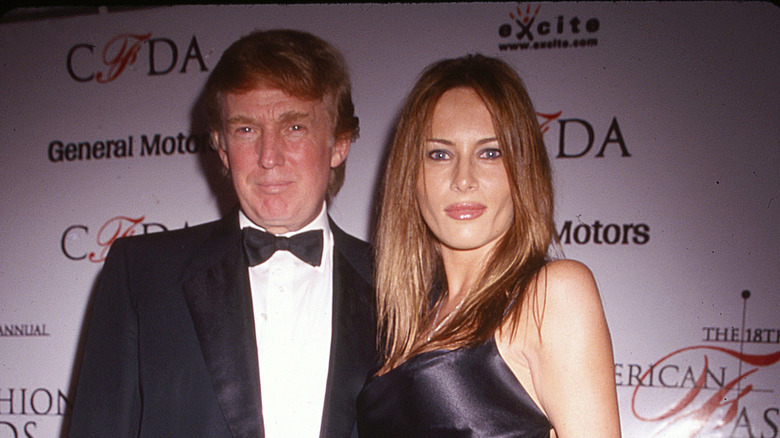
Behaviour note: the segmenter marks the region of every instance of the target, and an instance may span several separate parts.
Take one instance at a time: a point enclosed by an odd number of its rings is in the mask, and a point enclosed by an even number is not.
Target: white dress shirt
[[[332,324],[333,280],[333,239],[324,204],[322,210],[315,220],[298,231],[284,234],[288,236],[311,230],[323,229],[323,252],[320,266],[314,267],[302,261],[288,251],[278,251],[264,263],[249,268],[257,342],[264,428],[266,438],[297,437],[319,437],[329,364]],[[241,211],[240,226],[263,229],[252,223]]]

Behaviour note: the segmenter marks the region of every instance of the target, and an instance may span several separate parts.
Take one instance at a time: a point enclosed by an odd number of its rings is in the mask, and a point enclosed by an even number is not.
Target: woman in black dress
[[[381,210],[377,231],[377,303],[384,364],[364,388],[358,400],[358,426],[360,437],[620,437],[611,342],[595,280],[586,266],[571,260],[551,260],[547,253],[557,240],[553,219],[553,193],[550,167],[533,107],[521,81],[513,69],[499,59],[472,55],[429,65],[409,95],[399,121],[383,181]]]

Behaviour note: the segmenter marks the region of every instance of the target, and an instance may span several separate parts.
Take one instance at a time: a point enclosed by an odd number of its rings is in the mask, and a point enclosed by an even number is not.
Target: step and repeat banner
[[[535,104],[555,173],[557,226],[565,256],[587,263],[597,277],[613,339],[622,430],[625,437],[780,437],[780,229],[780,32],[780,9],[768,3],[694,2],[584,3],[508,3],[177,6],[0,25],[0,437],[56,437],[66,421],[84,316],[93,286],[109,247],[117,237],[175,229],[216,219],[233,205],[230,191],[192,109],[207,77],[226,47],[254,29],[295,28],[318,34],[342,50],[350,67],[362,134],[350,152],[345,186],[331,207],[331,215],[347,231],[368,240],[380,167],[403,99],[423,67],[438,59],[478,52],[504,59],[521,73]]]

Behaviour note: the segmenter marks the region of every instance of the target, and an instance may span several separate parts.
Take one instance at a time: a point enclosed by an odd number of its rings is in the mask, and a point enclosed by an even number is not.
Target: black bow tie
[[[288,237],[278,236],[247,226],[243,231],[243,243],[245,252],[249,261],[249,266],[254,266],[262,263],[269,259],[277,250],[287,250],[303,261],[315,267],[320,265],[323,251],[323,230],[317,230],[309,231]]]

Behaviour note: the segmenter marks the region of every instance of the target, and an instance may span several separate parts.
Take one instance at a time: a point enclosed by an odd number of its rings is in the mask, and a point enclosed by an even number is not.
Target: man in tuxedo
[[[347,437],[355,435],[355,399],[377,358],[372,307],[371,252],[367,244],[342,232],[327,216],[327,203],[341,187],[348,150],[358,131],[347,71],[341,54],[328,43],[306,32],[275,30],[251,33],[228,48],[209,77],[204,94],[211,139],[236,191],[240,208],[219,221],[176,231],[119,239],[114,243],[97,283],[73,405],[70,432],[72,437]]]

